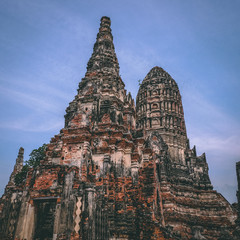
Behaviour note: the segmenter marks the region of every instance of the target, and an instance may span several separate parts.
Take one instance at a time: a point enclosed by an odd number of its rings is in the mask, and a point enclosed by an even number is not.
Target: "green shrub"
[[[48,145],[44,144],[42,146],[37,149],[35,149],[31,152],[29,156],[30,156],[29,160],[25,162],[25,164],[20,172],[15,175],[15,179],[14,180],[16,185],[21,185],[26,178],[27,176],[27,172],[28,172],[30,168],[35,168],[40,165],[40,161],[44,159],[45,155],[46,146]]]

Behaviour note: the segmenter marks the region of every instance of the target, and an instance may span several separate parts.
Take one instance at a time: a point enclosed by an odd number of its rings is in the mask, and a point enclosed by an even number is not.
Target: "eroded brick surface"
[[[19,156],[9,183],[3,196],[0,201],[0,228],[2,239],[35,239],[38,233],[37,229],[43,229],[45,239],[170,239],[233,239],[236,215],[231,206],[220,194],[213,190],[209,177],[205,154],[197,156],[195,147],[190,149],[186,131],[181,97],[176,82],[161,68],[155,67],[149,72],[139,88],[136,107],[131,95],[126,93],[125,86],[119,74],[119,67],[113,44],[109,18],[103,16],[92,55],[88,63],[86,75],[79,84],[78,93],[67,109],[65,117],[65,126],[58,135],[53,137],[47,147],[46,154],[39,167],[29,170],[26,181],[18,188],[13,183],[14,176],[22,167],[22,152]],[[52,225],[47,221],[54,218]]]

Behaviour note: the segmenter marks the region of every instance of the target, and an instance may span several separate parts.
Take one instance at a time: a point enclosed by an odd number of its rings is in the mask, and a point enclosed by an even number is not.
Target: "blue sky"
[[[91,55],[101,17],[108,15],[111,19],[115,46],[120,65],[120,73],[128,91],[135,97],[138,90],[138,79],[142,80],[153,66],[161,66],[175,79],[179,86],[182,97],[188,135],[191,146],[196,145],[198,154],[206,153],[210,171],[210,176],[215,189],[219,191],[231,202],[236,201],[236,192],[237,184],[235,166],[236,161],[240,161],[240,93],[240,43],[240,2],[236,0],[227,1],[217,0],[165,0],[132,1],[98,0],[79,1],[49,0],[34,1],[30,0],[0,0],[0,104],[1,108],[0,123],[0,194],[2,194],[11,172],[20,146],[25,147],[25,161],[33,149],[49,142],[52,137],[63,127],[65,110],[69,102],[73,99],[77,92],[78,83],[85,74],[87,62]]]

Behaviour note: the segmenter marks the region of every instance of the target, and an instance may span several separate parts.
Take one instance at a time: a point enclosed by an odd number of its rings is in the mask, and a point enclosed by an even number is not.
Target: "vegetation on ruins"
[[[35,168],[40,165],[40,161],[44,159],[45,155],[44,156],[47,144],[43,144],[42,146],[37,149],[35,149],[31,152],[29,156],[30,156],[29,160],[25,162],[24,166],[23,166],[21,171],[18,173],[16,175],[14,180],[16,185],[18,185],[22,184],[24,180],[25,180],[27,176],[27,172],[28,172],[30,168]]]

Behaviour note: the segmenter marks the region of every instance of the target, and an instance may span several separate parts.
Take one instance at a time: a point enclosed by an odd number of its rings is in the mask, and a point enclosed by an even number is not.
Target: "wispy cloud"
[[[191,142],[198,145],[202,149],[204,149],[223,152],[230,155],[240,155],[240,137],[239,139],[240,131],[240,125],[239,121],[219,107],[206,98],[205,98],[195,89],[192,91],[188,91],[195,94],[185,94],[184,100],[185,106],[185,113],[188,125],[187,126],[189,129],[188,133],[191,138]]]
[[[148,69],[150,68],[150,64],[148,60],[136,52],[134,50],[134,52],[129,49],[124,48],[126,49],[124,49],[120,49],[122,50],[118,51],[118,56],[120,63],[121,61],[121,66],[124,65],[125,65],[126,68],[127,66],[132,69],[131,70],[130,73],[128,70],[128,74],[142,74],[142,75],[146,73],[146,69]]]
[[[233,157],[240,157],[240,142],[239,135],[229,136],[209,135],[205,133],[200,136],[194,137],[194,135],[191,139],[191,141],[195,144],[202,150],[204,149],[205,152],[210,151],[215,151],[217,156],[217,154],[222,156],[223,152],[225,156],[227,155]],[[218,161],[221,160],[220,158]]]
[[[19,119],[2,122],[0,122],[1,128],[4,128],[14,130],[19,130],[29,132],[46,132],[55,130],[57,131],[63,127],[64,125],[64,120],[63,118],[59,118],[53,115],[48,114],[50,115],[45,116],[45,119],[43,115],[38,116],[36,115],[19,118]]]
[[[44,83],[33,82],[27,81],[15,81],[13,85],[7,87],[7,86],[0,86],[0,94],[6,101],[14,103],[10,106],[14,112],[16,108],[24,109],[24,114],[19,114],[14,117],[6,115],[6,116],[0,118],[0,127],[14,130],[18,130],[30,132],[45,132],[53,130],[58,130],[63,127],[64,123],[64,111],[72,97],[71,95],[56,87],[52,87]]]
[[[38,97],[31,94],[15,90],[2,87],[0,87],[0,91],[1,95],[5,95],[9,98],[10,98],[14,101],[19,102],[17,103],[26,106],[24,107],[30,108],[35,111],[38,112],[55,112],[59,110],[60,106],[56,103],[51,102],[46,99],[45,100],[39,96]]]
[[[190,140],[191,145],[197,145],[197,151],[199,155],[205,152],[207,156],[207,160],[210,167],[210,177],[215,188],[220,192],[231,202],[236,201],[236,197],[235,197],[237,185],[235,170],[235,165],[236,161],[240,160],[240,125],[239,121],[219,107],[215,105],[212,101],[203,96],[196,88],[190,89],[188,85],[186,94],[183,94],[184,98],[185,117],[187,121],[188,136]],[[193,93],[195,94],[188,94]]]

